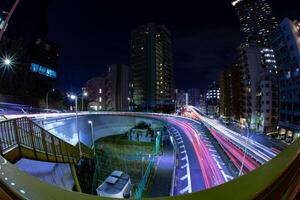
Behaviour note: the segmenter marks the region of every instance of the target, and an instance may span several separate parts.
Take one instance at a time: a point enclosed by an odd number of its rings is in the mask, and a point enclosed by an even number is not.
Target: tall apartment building
[[[244,43],[238,48],[239,60],[241,85],[241,114],[240,121],[241,123],[250,125],[250,128],[268,133],[273,131],[276,127],[278,114],[277,115],[278,97],[277,93],[278,89],[276,79],[277,67],[273,50],[269,48],[258,47],[255,43]]]
[[[107,110],[106,109],[106,95],[105,97],[106,92],[105,79],[104,77],[95,77],[87,81],[86,85],[86,89],[88,93],[88,99],[89,101],[88,106],[88,110],[99,111]]]
[[[262,131],[268,134],[277,132],[278,119],[279,101],[278,90],[279,92],[278,83],[278,71],[274,53],[273,49],[269,48],[261,48],[260,53],[261,53],[262,71],[260,75],[260,84],[258,89],[257,98],[258,102],[257,109],[257,120],[258,130]]]
[[[167,28],[163,25],[156,25],[152,23],[140,26],[134,29],[131,34],[131,65],[133,76],[133,95],[135,107],[136,110],[155,110],[161,108],[170,106],[174,109],[174,90],[174,80],[173,69],[174,65],[173,60],[173,52],[172,48],[171,35]]]
[[[231,2],[235,9],[243,32],[246,38],[246,42],[255,42],[258,46],[269,47],[270,45],[270,34],[278,27],[278,23],[272,13],[269,3],[265,0],[235,0]]]
[[[106,78],[106,110],[115,111],[131,111],[132,109],[133,102],[132,93],[132,89],[133,85],[131,81],[131,75],[129,66],[121,64],[114,64],[108,66],[108,70]]]
[[[258,102],[256,96],[258,89],[260,81],[259,75],[262,71],[262,67],[260,49],[256,44],[252,43],[242,43],[238,48],[238,62],[240,67],[241,79],[241,115],[240,122],[243,124],[248,124],[253,129],[258,128],[256,127],[257,113],[257,106]]]
[[[296,138],[300,136],[300,68],[300,22],[296,20],[293,21],[287,18],[286,18],[280,23],[280,27],[272,34],[272,48],[274,49],[279,73],[279,94],[280,98],[279,123],[279,134],[288,141],[291,141]]]

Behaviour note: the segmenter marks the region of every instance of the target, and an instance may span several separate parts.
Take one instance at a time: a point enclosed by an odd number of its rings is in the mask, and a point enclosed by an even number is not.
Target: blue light
[[[33,63],[32,62],[30,69],[32,72],[40,74],[48,77],[55,78],[56,78],[56,71],[53,70],[37,64]]]

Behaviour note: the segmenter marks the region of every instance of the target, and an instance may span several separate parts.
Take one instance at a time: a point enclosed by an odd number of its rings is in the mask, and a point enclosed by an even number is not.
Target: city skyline
[[[59,43],[64,51],[61,56],[59,72],[64,74],[64,77],[58,79],[58,86],[68,90],[74,90],[81,87],[91,76],[100,76],[104,73],[107,66],[113,63],[123,63],[129,65],[130,45],[130,32],[134,27],[151,22],[165,25],[171,32],[174,45],[175,77],[175,82],[176,88],[184,89],[188,88],[197,87],[203,89],[212,81],[218,80],[218,72],[228,67],[236,56],[235,49],[244,39],[235,10],[229,1],[217,2],[220,4],[209,3],[200,7],[191,3],[182,7],[176,3],[172,4],[175,9],[168,9],[169,2],[162,3],[160,8],[155,8],[154,3],[145,7],[136,2],[130,3],[116,8],[119,12],[109,12],[114,8],[113,3],[105,3],[99,6],[95,1],[90,4],[94,6],[82,5],[84,9],[75,1],[70,10],[66,1],[51,1],[49,11],[49,37],[53,40]],[[288,14],[290,18],[297,18],[296,11],[298,6],[296,2],[291,10],[288,1],[284,6],[274,1],[269,1],[274,15],[279,21]],[[92,49],[93,53],[89,54],[83,49]],[[76,17],[76,13],[84,13],[80,17]],[[121,8],[127,8],[131,12],[127,12]],[[209,14],[208,10],[214,10],[213,14]],[[77,41],[76,46],[69,41]],[[65,39],[69,34],[70,40]],[[98,7],[102,12],[97,12]],[[154,8],[157,12],[151,12]],[[134,10],[141,10],[135,13]],[[75,31],[80,29],[83,31]]]

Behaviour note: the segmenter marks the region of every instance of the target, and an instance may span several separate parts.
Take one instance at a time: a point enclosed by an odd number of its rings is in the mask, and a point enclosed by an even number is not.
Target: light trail
[[[198,119],[206,124],[210,128],[211,132],[214,136],[221,144],[225,148],[228,155],[236,166],[240,166],[240,160],[242,159],[240,153],[246,149],[247,149],[246,160],[244,164],[247,164],[246,171],[250,171],[258,167],[254,162],[256,161],[260,164],[264,164],[277,155],[278,151],[276,151],[263,145],[236,132],[225,127],[219,123],[214,120],[202,116],[197,108],[189,106],[189,108],[195,115]]]

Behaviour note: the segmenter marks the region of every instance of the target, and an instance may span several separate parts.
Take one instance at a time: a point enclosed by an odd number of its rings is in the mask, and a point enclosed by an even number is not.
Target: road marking
[[[230,181],[228,180],[233,180],[233,177],[229,175],[225,174],[223,170],[221,170],[221,172],[226,182]]]
[[[217,161],[216,157],[213,157],[213,158],[215,161],[219,169],[221,170],[222,168],[219,162]]]
[[[218,152],[216,150],[212,149],[207,149],[212,152]]]
[[[179,148],[186,148],[184,147],[186,146],[183,145],[179,146]]]
[[[182,144],[184,142],[182,140],[178,142],[178,144]]]
[[[183,193],[189,192],[190,194],[190,187],[188,186],[186,187],[178,192],[180,192],[180,194],[185,194]]]
[[[184,160],[188,160],[187,156],[184,157],[180,159],[183,161]]]
[[[181,169],[188,167],[188,163],[184,164],[186,165],[181,166]]]
[[[210,144],[206,144],[206,146],[210,147],[214,147],[214,146]]]
[[[186,175],[181,177],[180,180],[182,181],[188,178],[188,177],[187,173]]]
[[[184,150],[179,153],[186,154],[186,150]]]
[[[214,154],[210,154],[214,157],[220,158],[220,156]]]

